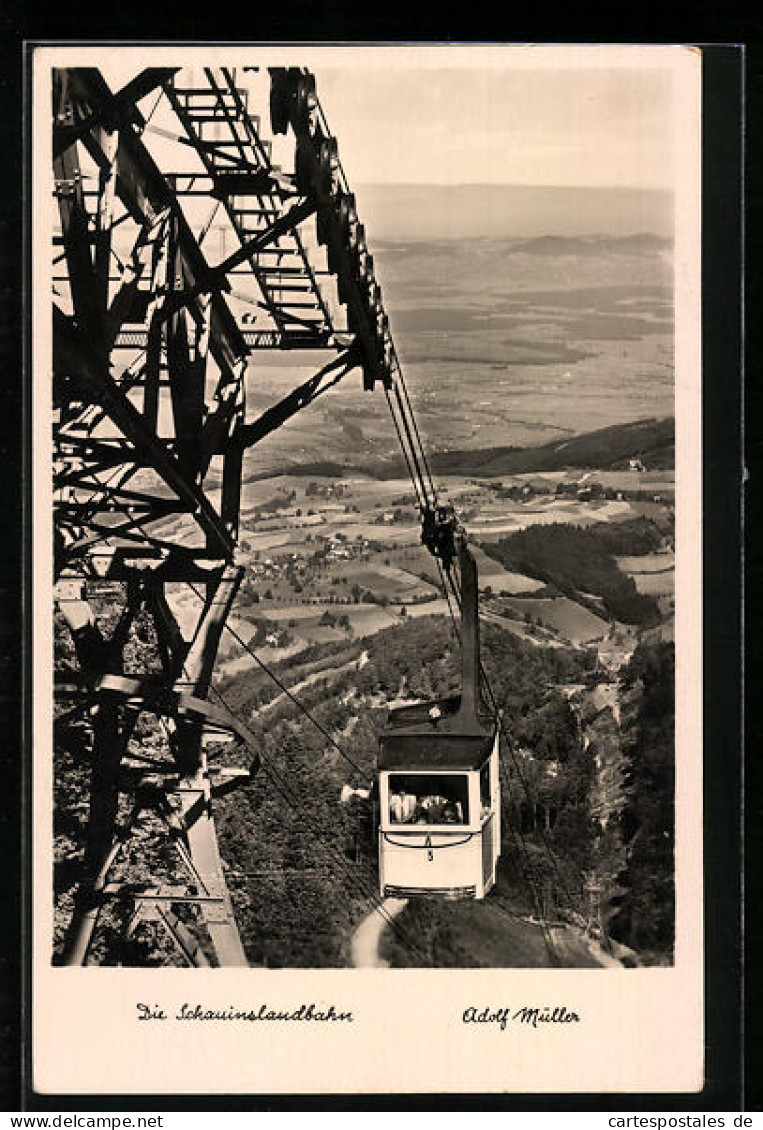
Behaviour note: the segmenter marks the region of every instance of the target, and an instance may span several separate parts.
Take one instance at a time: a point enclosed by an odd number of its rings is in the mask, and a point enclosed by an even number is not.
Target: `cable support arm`
[[[270,434],[302,409],[306,407],[344,378],[357,364],[356,352],[351,349],[342,353],[306,382],[299,386],[291,393],[266,411],[257,419],[239,427],[232,438],[232,442],[243,449],[254,445]]]

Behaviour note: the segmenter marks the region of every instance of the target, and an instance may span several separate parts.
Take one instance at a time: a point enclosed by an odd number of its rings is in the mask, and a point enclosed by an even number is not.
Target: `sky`
[[[682,100],[692,60],[687,48],[606,46],[491,47],[407,47],[195,49],[192,56],[174,48],[150,63],[236,67],[238,82],[251,88],[253,108],[267,108],[269,92],[268,65],[305,65],[315,72],[319,96],[332,133],[338,137],[340,158],[367,223],[378,237],[570,234],[628,234],[645,231],[672,237],[675,205],[673,198],[688,121]],[[114,90],[150,60],[126,49],[98,57]],[[273,159],[287,169],[291,160],[286,141],[276,138]],[[485,186],[481,197],[458,194],[460,185]],[[502,187],[512,190],[511,198],[495,194]],[[439,191],[424,193],[423,186],[437,186]],[[546,194],[529,192],[540,185]]]
[[[78,51],[77,65],[97,62],[116,87],[147,64],[236,67],[238,80],[254,85],[267,80],[268,65],[306,65],[316,73],[319,95],[334,133],[339,137],[342,160],[353,184],[491,184],[672,189],[676,170],[674,140],[685,134],[681,95],[690,79],[699,80],[699,70],[689,48],[661,46],[572,45],[297,47],[272,48],[254,45],[240,48],[87,49]]]

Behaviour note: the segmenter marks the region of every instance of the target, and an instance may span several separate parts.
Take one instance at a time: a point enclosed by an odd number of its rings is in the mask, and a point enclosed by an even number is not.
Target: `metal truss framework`
[[[202,78],[174,68],[145,70],[118,91],[95,69],[75,68],[53,72],[53,175],[60,227],[55,235],[53,286],[54,533],[58,606],[74,641],[76,663],[58,678],[60,724],[85,727],[91,756],[88,841],[65,957],[76,965],[95,960],[93,942],[104,907],[131,903],[123,928],[128,939],[144,918],[160,923],[186,964],[246,965],[219,852],[213,818],[213,798],[249,779],[258,764],[254,737],[235,717],[208,699],[220,637],[243,574],[236,558],[243,454],[356,368],[362,372],[364,388],[384,387],[407,457],[418,469],[421,458],[401,399],[399,366],[363,231],[309,72],[282,68],[255,77],[268,83],[271,136],[250,108],[251,82],[231,69],[205,69]],[[245,375],[258,349],[325,350],[328,362],[308,380],[253,419],[246,416]],[[118,863],[147,812],[174,853],[176,869],[148,889],[118,877]],[[219,214],[235,247],[210,263],[204,244]],[[122,594],[120,612],[109,633],[98,618],[98,594],[116,589]],[[178,613],[177,590],[188,583],[203,593],[190,621]],[[251,770],[220,764],[231,741],[249,747]],[[441,538],[433,496],[419,474],[421,511]],[[148,622],[154,644],[148,660],[135,643]],[[136,736],[148,726],[156,739],[149,757]],[[285,169],[271,160],[277,138],[288,157]],[[158,104],[173,127],[151,124]],[[255,315],[240,315],[242,301]]]

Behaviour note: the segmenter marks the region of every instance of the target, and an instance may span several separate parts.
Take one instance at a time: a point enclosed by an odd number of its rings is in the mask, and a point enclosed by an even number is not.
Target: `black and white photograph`
[[[344,996],[364,970],[379,1005],[405,981],[412,1010],[434,970],[445,1000],[479,972],[481,990],[456,1006],[460,1031],[527,1027],[559,1042],[593,1020],[569,986],[623,1001],[676,988],[676,1024],[697,1019],[673,1072],[641,1038],[644,1079],[701,1086],[701,724],[694,695],[676,691],[699,677],[699,470],[698,71],[689,49],[664,47],[173,48],[39,48],[34,83],[34,323],[37,633],[51,660],[39,668],[35,795],[35,971],[88,997],[109,969],[111,986],[131,984],[130,1024],[159,1038],[166,1015],[231,1028],[339,1027],[359,1010]],[[287,971],[303,971],[332,989],[284,996]],[[497,1064],[474,1076],[483,1085],[522,1086]],[[199,987],[227,970],[239,979],[219,996]],[[256,977],[256,996],[228,989]]]

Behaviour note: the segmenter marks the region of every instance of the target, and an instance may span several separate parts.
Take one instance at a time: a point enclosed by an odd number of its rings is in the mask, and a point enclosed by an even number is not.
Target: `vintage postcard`
[[[701,52],[684,46],[65,46],[33,49],[32,210],[34,441],[33,1087],[42,1094],[168,1094],[698,1092],[704,1084],[701,618]]]

